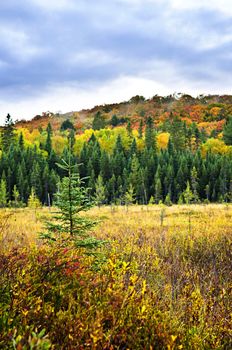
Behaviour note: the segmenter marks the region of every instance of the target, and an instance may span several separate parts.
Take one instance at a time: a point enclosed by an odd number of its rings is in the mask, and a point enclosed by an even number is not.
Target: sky
[[[156,94],[167,95],[177,92],[188,93],[194,96],[201,94],[232,94],[232,11],[231,0],[91,0],[8,0],[0,2],[0,124],[4,123],[5,116],[10,113],[13,119],[29,119],[46,111],[63,113],[92,107],[100,104],[124,101],[138,94],[150,98]]]

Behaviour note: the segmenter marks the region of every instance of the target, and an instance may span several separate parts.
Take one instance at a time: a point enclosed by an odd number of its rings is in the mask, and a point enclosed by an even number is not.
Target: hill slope
[[[138,127],[138,120],[145,119],[150,115],[154,120],[156,125],[158,125],[171,116],[178,116],[188,124],[193,122],[197,123],[200,128],[204,128],[209,133],[213,130],[221,131],[224,124],[229,115],[232,115],[232,95],[201,95],[196,98],[185,94],[175,94],[164,97],[156,95],[147,100],[142,96],[134,96],[128,101],[115,104],[109,104],[97,106],[91,109],[71,112],[63,114],[54,114],[49,112],[38,115],[29,121],[21,120],[16,123],[17,128],[23,127],[31,131],[38,128],[45,128],[50,121],[53,130],[58,130],[66,119],[70,120],[78,131],[92,127],[92,122],[97,112],[100,112],[105,122],[111,124],[112,117],[115,116],[124,123],[128,120],[130,120],[133,128]]]

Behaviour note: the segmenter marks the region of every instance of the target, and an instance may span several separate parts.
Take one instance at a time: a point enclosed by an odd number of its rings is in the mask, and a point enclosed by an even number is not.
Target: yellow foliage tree
[[[229,154],[231,151],[231,147],[226,145],[225,144],[222,140],[211,138],[207,140],[207,142],[202,145],[201,150],[202,156],[205,157],[207,153],[207,152],[211,152],[215,154],[222,154],[220,155]]]
[[[167,148],[170,136],[171,135],[167,132],[163,133],[161,133],[157,135],[157,144],[159,149],[165,149]]]

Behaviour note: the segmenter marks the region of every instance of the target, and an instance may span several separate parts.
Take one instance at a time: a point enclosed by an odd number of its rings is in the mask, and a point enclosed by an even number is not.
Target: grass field
[[[232,282],[231,278],[232,256],[231,250],[232,226],[232,206],[224,204],[207,205],[175,206],[167,207],[154,205],[150,206],[112,207],[93,208],[86,215],[99,219],[99,223],[93,232],[94,236],[109,241],[103,247],[93,254],[88,254],[82,249],[51,247],[42,244],[38,239],[38,232],[43,232],[43,221],[51,215],[47,209],[33,209],[0,210],[1,259],[0,264],[1,268],[0,327],[0,348],[5,349],[170,349],[231,349],[231,292]]]

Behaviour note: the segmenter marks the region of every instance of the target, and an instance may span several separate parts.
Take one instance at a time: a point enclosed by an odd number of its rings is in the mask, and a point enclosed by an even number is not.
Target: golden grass
[[[139,206],[135,205],[128,208],[124,207],[115,207],[105,206],[100,208],[94,207],[84,215],[99,219],[99,223],[96,227],[93,233],[98,238],[113,240],[119,240],[119,242],[126,242],[130,237],[130,244],[132,238],[143,235],[150,239],[154,239],[163,235],[167,236],[180,233],[183,234],[191,233],[192,238],[202,236],[210,236],[215,237],[223,233],[232,234],[232,204],[211,204],[207,205],[193,205],[189,206],[185,205],[175,205],[168,207],[158,205],[146,206]],[[32,245],[38,242],[38,234],[44,230],[44,222],[51,214],[48,208],[34,209],[25,208],[21,209],[0,209],[0,235],[2,243],[2,249],[6,245],[9,249],[9,245]]]
[[[13,333],[21,350],[22,344],[31,343],[30,332],[37,329],[44,329],[53,345],[51,349],[142,349],[185,349],[189,350],[222,349],[231,349],[231,324],[230,320],[231,300],[231,268],[232,204],[211,204],[209,205],[174,206],[168,207],[156,205],[150,206],[112,207],[93,208],[84,215],[99,219],[99,225],[95,227],[92,235],[108,241],[95,255],[83,254],[83,250],[75,248],[69,249],[57,249],[57,246],[41,246],[37,249],[9,249],[14,246],[29,247],[39,243],[38,233],[44,231],[44,221],[51,214],[47,208],[35,209],[0,210],[0,236],[1,278],[2,292],[5,296],[2,300],[2,313],[0,319],[4,328],[4,338],[0,344],[9,344]]]

